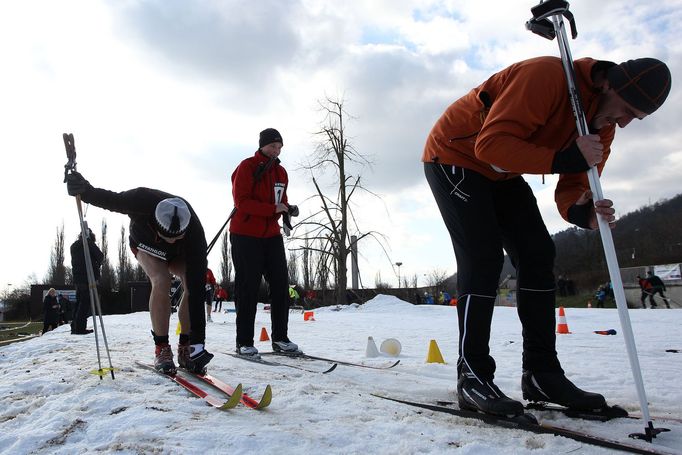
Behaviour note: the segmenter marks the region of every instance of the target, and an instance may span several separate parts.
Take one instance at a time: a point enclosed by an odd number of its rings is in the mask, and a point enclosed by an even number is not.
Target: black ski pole
[[[526,28],[534,33],[550,40],[557,38],[559,49],[567,83],[569,95],[579,136],[589,135],[589,130],[576,82],[575,70],[563,19],[567,18],[571,27],[571,35],[574,40],[578,36],[573,15],[569,10],[569,3],[564,0],[541,0],[540,4],[531,8],[532,18],[526,22]],[[643,439],[649,442],[659,433],[668,429],[655,429],[650,417],[641,369],[639,362],[622,281],[611,230],[607,221],[602,216],[597,216],[599,229],[626,345],[631,368],[637,391],[643,418],[646,422],[645,434],[631,433],[631,437]],[[593,165],[588,172],[588,178],[594,201],[604,199],[597,168]]]
[[[275,164],[279,162],[278,158],[272,156],[265,164],[261,164],[258,168],[254,174],[254,185],[260,181],[265,173]],[[237,208],[235,206],[230,213],[227,219],[207,247],[207,256],[212,249],[225,228],[229,222],[236,212]]]
[[[96,286],[96,282],[88,242],[89,234],[88,236],[89,229],[83,215],[82,204],[80,195],[76,195],[76,200],[77,208],[79,217],[86,269],[93,322],[93,328],[95,337],[98,365],[97,373],[101,381],[108,370],[110,372],[112,379],[115,379],[114,370],[112,363],[104,326],[99,295]],[[66,150],[68,160],[65,166],[65,183],[67,174],[76,171],[76,157],[75,144],[73,134],[64,133],[63,138]],[[109,364],[109,368],[102,368],[99,343],[98,327],[97,320],[98,316],[102,334],[103,340]]]

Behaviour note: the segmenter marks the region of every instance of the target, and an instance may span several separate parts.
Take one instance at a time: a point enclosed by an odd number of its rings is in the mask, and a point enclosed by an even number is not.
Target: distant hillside
[[[674,197],[646,206],[625,215],[618,219],[613,235],[620,268],[682,262],[682,193]],[[572,227],[553,235],[557,252],[555,274],[565,275],[573,279],[581,288],[590,287],[609,279],[599,232]]]
[[[620,268],[676,263],[682,263],[682,193],[672,198],[649,205],[627,214],[618,219],[616,227],[613,231],[614,242]],[[563,275],[574,281],[579,290],[592,289],[609,279],[601,240],[599,232],[572,227],[553,235],[556,248],[555,276]],[[509,275],[516,279],[516,272],[508,256],[505,255],[503,268],[500,277],[500,283]],[[456,273],[444,282],[447,289],[456,289]]]

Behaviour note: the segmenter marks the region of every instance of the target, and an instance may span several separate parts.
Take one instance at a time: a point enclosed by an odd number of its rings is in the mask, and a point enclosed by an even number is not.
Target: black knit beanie
[[[624,62],[610,68],[607,73],[609,84],[618,94],[624,100],[632,106],[646,114],[650,114],[657,110],[665,101],[671,88],[671,74],[665,63],[653,58],[641,58]]]
[[[283,144],[283,140],[281,135],[276,129],[272,128],[268,128],[260,132],[259,143],[259,149],[267,145],[275,142],[279,142]]]
[[[160,234],[170,238],[179,236],[185,232],[190,222],[191,214],[187,205],[184,200],[176,197],[174,198],[168,198],[161,201],[157,204],[155,211],[155,217],[156,227]]]

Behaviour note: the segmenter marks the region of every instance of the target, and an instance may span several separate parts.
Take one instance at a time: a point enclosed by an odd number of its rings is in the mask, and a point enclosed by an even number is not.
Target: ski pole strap
[[[577,30],[573,14],[569,10],[569,3],[564,0],[547,0],[531,8],[531,12],[533,16],[530,20],[526,22],[526,29],[549,40],[554,40],[556,33],[553,25],[549,17],[557,15],[561,15],[569,21],[571,29],[571,35],[574,40],[577,36]]]
[[[281,161],[277,158],[272,156],[265,164],[261,163],[254,174],[254,186],[255,188],[255,183],[259,182],[262,178],[265,173],[275,164],[279,163]]]

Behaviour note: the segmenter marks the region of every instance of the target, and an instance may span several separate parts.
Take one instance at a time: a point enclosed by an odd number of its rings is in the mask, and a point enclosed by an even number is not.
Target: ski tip
[[[238,405],[242,398],[243,391],[241,382],[235,387],[234,391],[229,400],[224,403],[220,408],[222,410],[226,410],[234,408]]]
[[[256,409],[263,409],[267,407],[271,404],[272,398],[272,390],[270,385],[268,384],[260,401],[256,407]]]
[[[330,368],[322,372],[322,374],[326,374],[331,372],[335,370],[337,368],[338,364],[336,363],[334,363]]]

